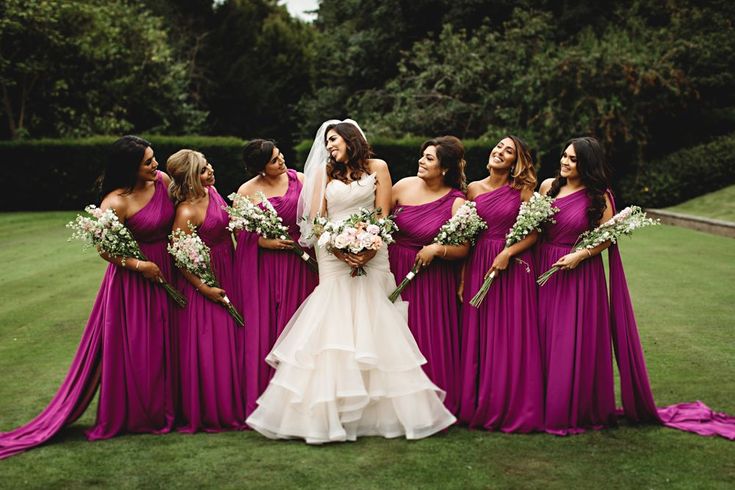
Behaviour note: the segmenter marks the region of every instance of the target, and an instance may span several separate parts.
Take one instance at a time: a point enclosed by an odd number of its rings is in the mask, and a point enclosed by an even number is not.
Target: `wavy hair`
[[[350,181],[359,180],[364,174],[369,173],[367,161],[374,156],[373,152],[365,138],[356,126],[350,123],[341,122],[327,126],[325,133],[325,139],[324,143],[326,146],[328,131],[333,130],[342,137],[346,144],[348,160],[346,163],[336,161],[331,155],[328,158],[326,170],[330,179],[343,181],[350,180]]]
[[[97,180],[97,185],[101,200],[115,189],[123,189],[125,194],[131,193],[137,182],[138,171],[147,148],[153,146],[147,140],[133,135],[124,135],[111,145],[104,172]]]
[[[202,169],[206,167],[207,161],[203,154],[197,151],[186,149],[182,149],[170,156],[167,161],[167,170],[172,179],[169,188],[169,194],[176,205],[186,200],[199,198],[205,196],[206,192],[201,183],[200,177]]]
[[[514,188],[519,190],[528,189],[532,190],[536,188],[537,178],[535,168],[530,148],[526,142],[520,138],[514,135],[507,135],[506,137],[511,139],[514,143],[516,150],[516,161],[513,163],[512,170],[509,175],[510,181],[510,185]]]
[[[441,136],[425,141],[421,148],[422,155],[428,146],[434,146],[436,149],[436,154],[442,169],[447,170],[443,177],[443,182],[450,187],[461,190],[463,193],[466,189],[466,177],[464,171],[466,166],[464,145],[459,138],[452,136]]]
[[[587,210],[588,226],[590,230],[597,226],[606,208],[605,193],[610,186],[610,171],[602,147],[597,139],[593,137],[579,137],[568,140],[562,147],[562,154],[571,143],[573,147],[577,158],[576,167],[581,181],[590,200],[590,204]],[[556,198],[562,186],[566,184],[567,179],[560,175],[560,170],[557,170],[556,176],[547,195]]]

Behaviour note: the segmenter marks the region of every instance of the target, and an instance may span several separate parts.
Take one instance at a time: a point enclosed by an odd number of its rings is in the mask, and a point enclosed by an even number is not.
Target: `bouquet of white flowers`
[[[487,228],[487,223],[477,214],[475,202],[467,201],[457,210],[456,214],[443,224],[432,243],[443,245],[460,245],[467,242],[473,243],[479,233],[483,230]],[[421,270],[419,264],[415,264],[410,272],[403,279],[396,289],[390,294],[389,298],[391,302],[395,302],[398,297]]]
[[[188,224],[192,233],[188,234],[178,228],[170,236],[171,242],[168,246],[168,251],[173,257],[177,266],[178,267],[187,271],[200,278],[203,283],[210,287],[220,287],[211,266],[211,262],[210,249],[202,240],[194,230],[194,225]],[[242,316],[232,304],[228,297],[224,295],[225,306],[229,313],[240,326],[244,326],[244,320]]]
[[[528,201],[521,204],[516,220],[514,224],[506,235],[506,241],[505,246],[509,247],[519,242],[529,235],[534,230],[541,231],[542,224],[548,221],[554,222],[553,215],[560,210],[552,205],[553,198],[547,196],[543,196],[535,191],[532,197]],[[497,276],[496,270],[486,272],[482,286],[470,301],[471,305],[477,308],[484,300],[490,287]],[[529,270],[530,268],[527,264],[525,269]],[[521,263],[520,259],[516,259]]]
[[[72,235],[69,240],[76,239],[84,241],[87,246],[95,246],[99,251],[121,259],[122,266],[124,267],[126,257],[131,257],[141,261],[148,261],[141,250],[139,245],[130,232],[119,220],[114,210],[110,208],[104,211],[94,205],[89,205],[84,209],[90,216],[79,215],[65,226],[73,230]],[[163,279],[159,279],[159,283],[178,306],[183,307],[187,304],[186,298],[177,290]]]
[[[269,239],[292,240],[291,251],[303,259],[314,272],[319,271],[316,261],[293,240],[274,207],[261,191],[255,194],[264,206],[262,207],[253,203],[251,199],[235,193],[230,194],[228,198],[233,202],[232,206],[223,206],[230,218],[228,226],[229,231],[244,230],[255,233],[264,238]]]
[[[610,219],[593,230],[586,231],[580,235],[573,247],[575,251],[595,248],[608,240],[615,244],[621,236],[627,235],[631,235],[634,230],[649,226],[660,225],[659,220],[655,220],[647,217],[640,207],[636,206],[628,206]],[[537,282],[541,287],[545,284],[555,272],[559,270],[559,266],[555,266],[550,269],[538,277]]]
[[[314,217],[312,233],[318,238],[318,245],[330,252],[338,251],[355,254],[370,250],[377,250],[384,245],[388,245],[394,242],[392,235],[398,229],[392,215],[384,218],[379,217],[381,211],[379,207],[372,212],[362,207],[358,212],[337,223],[331,222],[320,216]],[[352,272],[353,277],[367,274],[363,267],[356,267]]]

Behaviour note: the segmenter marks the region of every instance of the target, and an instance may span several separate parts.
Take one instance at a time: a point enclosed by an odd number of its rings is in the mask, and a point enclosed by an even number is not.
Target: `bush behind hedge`
[[[110,136],[98,136],[80,139],[49,139],[10,141],[0,141],[0,161],[17,169],[6,186],[8,191],[0,197],[0,210],[48,210],[81,209],[87,204],[99,202],[96,186],[97,179],[104,169],[109,147],[117,138]],[[241,151],[244,141],[233,137],[171,136],[143,135],[153,146],[160,170],[165,170],[165,163],[170,155],[183,148],[191,148],[202,152],[215,168],[218,189],[224,196],[234,191],[246,178],[241,159]]]
[[[644,207],[658,208],[674,205],[703,194],[709,193],[735,183],[735,132],[700,145],[677,151],[657,160],[649,162],[642,166],[637,176],[632,175],[624,176],[619,184],[623,199],[626,203],[634,203]]]

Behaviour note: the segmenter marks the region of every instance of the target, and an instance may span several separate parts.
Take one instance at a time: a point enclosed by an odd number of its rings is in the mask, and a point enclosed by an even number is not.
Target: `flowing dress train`
[[[358,436],[375,435],[394,438],[403,435],[410,439],[426,437],[451,425],[456,420],[441,403],[444,393],[429,380],[420,367],[425,362],[407,326],[405,303],[393,304],[386,298],[395,287],[395,280],[389,269],[387,249],[382,248],[366,266],[366,276],[351,277],[349,266],[317,247],[320,280],[319,284],[290,320],[266,360],[277,370],[268,387],[258,401],[258,406],[247,420],[248,425],[270,438],[304,438],[308,444],[355,440]],[[326,190],[328,218],[334,221],[344,219],[361,208],[374,209],[375,173],[348,184],[336,180],[329,183]]]
[[[48,406],[31,422],[12,431],[0,434],[0,460],[44,443],[83,414],[99,387],[100,392],[95,425],[85,432],[89,440],[107,439],[123,432],[141,433],[163,433],[171,430],[175,417],[176,378],[174,345],[169,313],[176,308],[162,287],[145,279],[140,273],[111,264],[107,268],[79,346],[65,379]],[[125,223],[147,258],[158,265],[164,277],[172,283],[174,268],[166,249],[168,236],[174,216],[174,207],[168,197],[166,187],[159,172],[152,199]]]

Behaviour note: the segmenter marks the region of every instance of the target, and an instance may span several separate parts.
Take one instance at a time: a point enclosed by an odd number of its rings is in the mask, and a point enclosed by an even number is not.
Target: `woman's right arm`
[[[105,252],[98,251],[99,255],[105,260],[113,264],[131,271],[137,272],[141,274],[150,281],[159,282],[164,280],[158,265],[153,262],[140,260],[132,257],[121,257],[113,256]],[[121,223],[124,224],[127,217],[127,202],[123,199],[115,192],[106,195],[99,207],[104,211],[108,209],[113,209]]]

